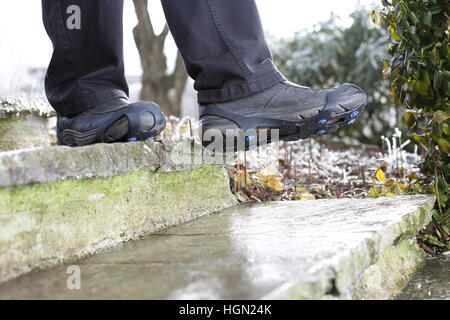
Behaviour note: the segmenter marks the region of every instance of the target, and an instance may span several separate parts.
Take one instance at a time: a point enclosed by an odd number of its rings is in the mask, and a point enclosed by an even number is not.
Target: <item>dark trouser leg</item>
[[[163,6],[169,26],[185,62],[188,73],[195,81],[195,89],[199,92],[198,97],[199,103],[220,102],[241,98],[266,89],[285,79],[278,71],[272,61],[271,54],[266,42],[258,11],[254,0],[162,0]]]
[[[127,98],[128,94],[128,87],[124,75],[122,18],[123,12],[123,0],[42,0],[43,16],[44,24],[54,46],[54,52],[48,70],[46,80],[46,91],[48,100],[60,116],[70,116],[87,110],[101,103],[114,99]]]

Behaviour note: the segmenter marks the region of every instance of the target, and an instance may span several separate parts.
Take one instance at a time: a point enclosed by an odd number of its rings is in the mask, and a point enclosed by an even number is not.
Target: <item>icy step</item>
[[[238,203],[230,190],[228,174],[222,166],[205,164],[202,149],[190,139],[179,143],[169,142],[142,142],[118,144],[99,144],[80,148],[58,147],[45,147],[18,151],[0,152],[0,283],[36,269],[42,269],[54,266],[63,262],[81,258],[117,244],[227,208]]]
[[[10,282],[0,285],[0,299],[20,298],[45,299],[316,299],[328,298],[345,299],[391,298],[405,285],[408,278],[416,269],[424,257],[424,252],[417,246],[414,236],[431,221],[431,211],[435,201],[435,197],[423,195],[373,199],[347,199],[298,202],[279,202],[247,205],[231,208],[187,224],[169,229],[141,240],[127,243],[82,261],[72,263],[75,267],[62,266],[53,270],[31,274]],[[79,278],[70,277],[79,272]],[[69,290],[75,288],[78,283],[81,289]]]

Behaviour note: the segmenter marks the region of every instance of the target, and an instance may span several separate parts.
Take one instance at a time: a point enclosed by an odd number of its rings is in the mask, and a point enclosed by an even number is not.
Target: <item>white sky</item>
[[[51,46],[41,22],[41,0],[2,0],[0,4],[0,93],[9,86],[15,75],[25,68],[32,67],[44,67],[48,64],[52,51]],[[256,0],[258,5],[266,32],[277,37],[288,37],[299,30],[310,26],[328,18],[332,12],[344,18],[355,9],[358,3],[365,5],[371,4],[375,0]],[[134,8],[131,0],[125,0],[124,25],[126,70],[127,74],[137,75],[141,73],[139,58],[131,32],[136,23]],[[157,31],[161,29],[164,23],[164,18],[159,0],[149,0],[149,5],[151,9],[151,14]],[[169,56],[174,56],[175,52],[173,42],[169,42],[167,48],[170,61],[174,60]]]

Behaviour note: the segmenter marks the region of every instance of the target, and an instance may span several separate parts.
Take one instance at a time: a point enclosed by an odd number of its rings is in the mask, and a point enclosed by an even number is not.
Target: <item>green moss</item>
[[[0,214],[6,214],[14,212],[39,210],[62,202],[73,201],[85,201],[91,196],[97,194],[103,194],[109,197],[131,193],[136,189],[142,190],[154,191],[156,185],[158,194],[165,192],[174,196],[185,198],[191,192],[195,192],[195,185],[202,180],[207,180],[211,179],[212,182],[219,177],[221,169],[215,167],[203,166],[196,170],[185,172],[156,173],[145,169],[137,172],[130,173],[126,175],[113,177],[105,179],[69,179],[62,181],[44,183],[25,187],[10,189],[0,189],[0,202],[2,205],[0,209]]]
[[[355,286],[352,293],[354,299],[386,299],[394,297],[406,284],[411,275],[417,270],[426,255],[423,250],[419,248],[415,240],[403,240],[396,246],[388,247],[380,256],[376,263],[371,266],[365,271],[360,280]]]
[[[411,238],[418,234],[423,227],[428,225],[431,221],[432,217],[431,213],[435,202],[435,198],[431,198],[431,199],[418,209],[417,213],[408,215],[403,219],[400,227],[402,236],[396,241],[399,242],[406,239]]]
[[[147,233],[188,221],[205,214],[217,211],[235,204],[235,200],[230,191],[228,177],[220,166],[202,166],[195,170],[182,172],[153,172],[146,169],[121,176],[99,179],[71,179],[11,189],[0,189],[0,257],[0,283],[3,278],[11,277],[37,267],[45,267],[73,257],[81,257],[118,242],[135,238]]]

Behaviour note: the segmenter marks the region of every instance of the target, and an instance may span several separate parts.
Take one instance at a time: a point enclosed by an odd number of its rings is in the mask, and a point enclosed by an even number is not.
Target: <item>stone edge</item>
[[[48,100],[37,98],[30,98],[8,97],[2,97],[0,100],[0,118],[7,118],[31,115],[48,118],[51,117],[56,116],[56,112],[54,110],[47,101]]]
[[[361,270],[352,270],[350,277],[346,282],[341,280],[349,275],[342,274],[344,267],[354,264],[354,259],[364,261],[362,256],[367,254],[370,250],[368,242],[363,242],[349,255],[340,261],[338,266],[328,265],[318,269],[305,281],[302,279],[295,279],[281,286],[261,299],[265,300],[278,299],[301,300],[340,299],[350,299],[354,298],[363,299],[367,299],[374,298],[368,294],[365,296],[361,290],[358,295],[352,291],[365,285],[357,283],[363,279],[365,273],[370,267],[379,263],[388,250],[392,250],[404,241],[411,241],[417,233],[429,224],[432,218],[432,210],[436,200],[435,196],[425,195],[419,195],[418,197],[428,197],[417,210],[403,217],[402,221],[392,226],[394,238],[390,239],[380,239],[380,245],[377,249],[376,257],[365,265],[363,261],[359,266]],[[385,295],[377,299],[390,299],[403,288],[397,287],[394,291],[390,291]],[[402,279],[404,284],[406,280]]]
[[[129,143],[99,144],[83,147],[72,148],[68,147],[43,147],[32,149],[0,152],[0,188],[11,188],[41,183],[64,180],[70,178],[106,178],[144,169],[167,172],[192,170],[204,164],[210,164],[215,165],[213,157],[207,157],[208,151],[204,150],[196,139],[186,139],[178,142],[169,141],[157,142],[139,142]]]

